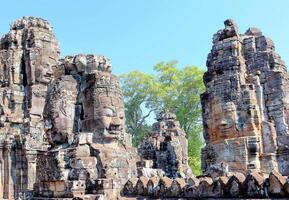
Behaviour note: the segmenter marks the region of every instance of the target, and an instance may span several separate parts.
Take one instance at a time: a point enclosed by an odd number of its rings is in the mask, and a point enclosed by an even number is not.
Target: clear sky
[[[10,23],[23,16],[38,16],[49,20],[60,43],[62,56],[70,54],[85,53],[101,54],[111,58],[113,65],[113,73],[118,74],[138,69],[145,72],[152,72],[153,66],[161,61],[179,60],[180,66],[193,65],[205,68],[206,58],[211,46],[212,36],[218,29],[223,28],[223,22],[227,17],[235,20],[239,26],[240,32],[245,32],[247,28],[255,26],[260,28],[266,36],[272,37],[277,49],[285,62],[289,64],[289,0],[241,0],[237,1],[231,0],[108,0],[15,0],[2,0],[0,16],[0,35],[8,32]]]

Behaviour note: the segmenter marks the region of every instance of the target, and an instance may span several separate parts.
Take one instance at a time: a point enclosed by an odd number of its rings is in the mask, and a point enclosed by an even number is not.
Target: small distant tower
[[[188,165],[188,144],[184,130],[180,128],[180,125],[176,118],[175,114],[168,112],[161,112],[157,117],[157,121],[153,125],[153,129],[151,133],[148,138],[143,141],[140,145],[139,152],[140,156],[144,159],[153,160],[153,168],[158,168],[164,170],[164,175],[172,178],[183,177],[187,177],[192,175],[191,169]]]

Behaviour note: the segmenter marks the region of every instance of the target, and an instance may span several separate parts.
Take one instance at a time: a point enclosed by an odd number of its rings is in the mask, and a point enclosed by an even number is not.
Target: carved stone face
[[[236,109],[234,104],[232,103],[228,103],[222,107],[222,112],[220,113],[221,117],[218,121],[217,128],[221,133],[226,133],[230,131],[235,128],[235,120]]]
[[[27,59],[26,57],[25,64],[25,68],[26,72],[27,82],[29,85],[37,83],[41,83],[47,85],[52,79],[53,75],[53,71],[52,66],[56,63],[54,62],[56,61],[51,58],[42,56],[40,55],[51,55],[51,57],[55,57],[55,55],[48,50],[41,49],[43,50],[37,49],[33,49],[29,50],[29,55]]]
[[[211,116],[212,122],[209,122],[208,125],[209,129],[209,133],[213,141],[221,139],[225,139],[235,137],[236,135],[237,129],[236,131],[237,117],[236,108],[234,104],[231,102],[229,102],[225,104],[220,104],[220,102],[216,102],[213,106]]]
[[[66,77],[53,81],[49,88],[48,93],[47,100],[44,111],[44,117],[46,133],[51,144],[60,144],[68,142],[68,143],[72,142],[73,138],[73,126],[75,109],[76,97],[77,92],[76,89],[76,82],[72,76],[64,76]]]
[[[22,64],[25,64],[25,69],[27,81],[29,85],[41,83],[47,85],[51,81],[53,73],[52,66],[56,65],[58,61],[59,55],[59,47],[54,35],[51,30],[49,26],[47,26],[46,22],[42,20],[34,19],[32,21],[28,21],[22,20],[20,24],[22,23],[25,28],[25,35],[23,32],[23,41],[18,41],[18,43],[22,44],[24,49],[24,53],[23,57]],[[41,28],[34,28],[37,27],[43,27]]]
[[[108,73],[102,72],[97,72],[99,73],[87,75],[84,81],[84,91],[82,97],[83,110],[84,114],[82,122],[82,131],[90,131],[98,133],[102,136],[111,137],[119,137],[122,132],[124,132],[125,122],[124,106],[123,101],[123,97],[119,87],[118,81],[116,77]]]
[[[35,69],[35,73],[36,81],[42,83],[48,84],[51,80],[51,76],[52,78],[53,73],[52,69],[50,65],[48,65],[45,67],[41,65],[39,66]]]
[[[116,96],[112,97],[112,95],[116,95],[115,93],[111,92],[106,94],[104,93],[100,93],[98,98],[100,103],[99,107],[95,108],[96,114],[97,112],[96,118],[96,122],[99,127],[104,129],[104,133],[109,133],[110,135],[114,135],[116,136],[120,134],[124,129],[124,109],[121,96]],[[118,104],[119,105],[114,105],[111,101],[107,101],[105,100],[110,98],[116,101],[114,102]]]

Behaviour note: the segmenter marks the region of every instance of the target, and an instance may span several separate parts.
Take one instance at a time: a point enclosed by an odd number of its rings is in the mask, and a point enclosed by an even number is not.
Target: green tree
[[[189,163],[192,169],[195,174],[200,174],[200,151],[203,144],[200,135],[202,133],[201,114],[200,95],[204,90],[202,78],[204,71],[194,66],[187,66],[183,68],[179,68],[176,61],[175,61],[165,63],[165,62],[158,63],[154,68],[155,73],[151,74],[141,73],[143,72],[135,71],[120,76],[121,80],[122,89],[124,93],[127,123],[128,130],[133,136],[133,142],[136,146],[142,138],[150,131],[151,127],[149,123],[153,115],[163,110],[167,110],[176,114],[181,126],[186,131],[189,144]]]

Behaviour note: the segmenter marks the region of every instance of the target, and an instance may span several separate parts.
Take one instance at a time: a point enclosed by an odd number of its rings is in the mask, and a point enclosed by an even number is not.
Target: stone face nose
[[[111,124],[116,125],[121,125],[121,119],[118,117],[113,117],[112,120]]]
[[[54,73],[51,66],[49,64],[46,69],[47,69],[46,74],[50,75],[50,76],[54,74]]]

